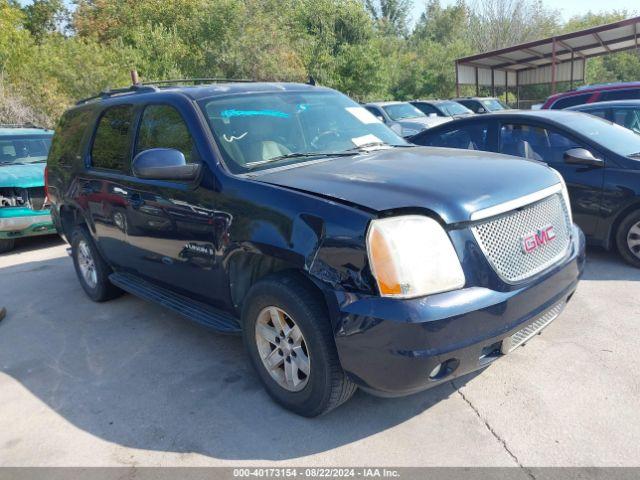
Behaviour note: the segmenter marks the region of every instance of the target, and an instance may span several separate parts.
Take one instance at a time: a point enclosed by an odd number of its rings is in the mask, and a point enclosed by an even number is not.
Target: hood
[[[253,178],[259,181],[296,189],[349,202],[376,211],[412,207],[425,208],[435,212],[447,223],[469,221],[473,212],[495,206],[557,184],[560,180],[552,169],[539,162],[487,152],[429,147],[414,147],[379,150],[353,157],[342,157],[290,168],[261,172]]]
[[[4,164],[0,163],[0,187],[15,187],[26,188],[44,186],[44,169],[47,163],[41,162],[42,163],[22,164]]]

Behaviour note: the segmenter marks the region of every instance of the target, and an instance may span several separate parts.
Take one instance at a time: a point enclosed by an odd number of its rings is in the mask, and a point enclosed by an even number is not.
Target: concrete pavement
[[[564,313],[540,336],[482,372],[403,399],[378,399],[359,391],[351,401],[325,417],[309,420],[292,415],[271,402],[252,372],[239,338],[219,336],[187,321],[177,315],[129,295],[103,305],[90,302],[79,285],[64,245],[53,237],[24,241],[14,253],[0,256],[0,305],[7,306],[7,316],[0,324],[0,466],[160,466],[231,465],[484,466],[636,466],[640,465],[640,308],[640,271],[625,265],[617,256],[591,249],[585,278]]]

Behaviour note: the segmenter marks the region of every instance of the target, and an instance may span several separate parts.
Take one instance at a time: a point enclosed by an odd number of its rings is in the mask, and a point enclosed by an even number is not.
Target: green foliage
[[[79,98],[92,95],[104,89],[129,84],[129,69],[136,68],[144,80],[198,77],[249,78],[270,81],[304,81],[311,75],[317,83],[339,89],[359,101],[453,96],[455,88],[454,59],[468,54],[629,17],[630,12],[588,13],[561,25],[557,11],[547,8],[538,0],[461,0],[444,7],[440,0],[428,0],[413,29],[409,28],[408,15],[415,0],[172,0],[77,0],[71,13],[63,0],[37,0],[19,3],[15,0],[0,0],[0,121],[36,121],[51,126],[68,106]],[[635,53],[622,53],[589,60],[586,75],[589,82],[640,79],[640,61]]]

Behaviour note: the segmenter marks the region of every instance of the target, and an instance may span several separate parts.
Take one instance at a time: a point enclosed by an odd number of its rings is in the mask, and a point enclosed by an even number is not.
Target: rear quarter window
[[[563,109],[569,107],[583,104],[587,103],[589,99],[592,95],[592,92],[587,94],[573,95],[561,98],[551,105],[550,109]]]
[[[640,88],[634,88],[630,89],[625,89],[606,91],[601,93],[599,100],[602,101],[625,100],[632,99],[640,99]]]
[[[81,160],[81,155],[83,140],[89,128],[92,124],[93,112],[87,109],[82,110],[71,110],[63,114],[55,131],[52,142],[47,161],[49,165],[56,164],[69,165]]]

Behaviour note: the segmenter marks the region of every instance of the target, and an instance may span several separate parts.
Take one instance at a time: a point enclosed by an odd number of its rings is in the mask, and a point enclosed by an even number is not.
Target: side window
[[[618,109],[613,109],[613,121],[618,124],[632,130],[637,133],[640,133],[640,108],[622,108]]]
[[[100,119],[98,124],[93,143],[91,154],[91,162],[93,167],[98,168],[126,172],[128,168],[131,139],[131,129],[133,122],[134,108],[130,105],[121,105],[107,109]]]
[[[584,104],[588,101],[592,94],[588,93],[589,94],[574,95],[568,96],[560,99],[551,105],[550,109],[562,109],[573,106]]]
[[[59,163],[65,165],[69,165],[80,158],[82,143],[87,126],[91,125],[91,120],[93,113],[91,110],[86,109],[84,110],[71,110],[65,113],[61,118],[55,132],[49,154],[48,161],[49,164]]]
[[[142,151],[154,148],[170,148],[178,150],[184,154],[187,163],[195,163],[199,161],[199,157],[192,137],[181,115],[174,107],[167,105],[149,105],[144,110],[139,129],[135,152],[136,154]]]
[[[463,149],[489,151],[488,144],[488,140],[489,124],[484,122],[465,125],[461,127],[453,129],[449,129],[435,133],[428,133],[416,139],[415,143],[426,146],[434,146]]]
[[[632,89],[614,90],[602,92],[599,101],[627,100],[630,99],[640,99],[640,88],[634,88]]]
[[[581,110],[585,113],[587,113],[591,115],[597,116],[604,119],[607,119],[607,110],[605,109],[590,109],[586,110]]]
[[[473,111],[474,113],[478,113],[479,104],[478,102],[467,100],[455,100],[459,103]]]
[[[437,111],[433,106],[423,103],[419,103],[414,105],[417,108],[427,115],[434,114],[435,114],[439,116],[444,116]]]
[[[375,116],[380,120],[384,122],[384,117],[380,110],[374,107],[368,106],[364,107],[371,113]]]
[[[506,154],[542,161],[549,163],[559,163],[563,162],[564,152],[572,148],[577,148],[582,147],[577,142],[560,132],[553,130],[535,126],[523,124],[506,124],[501,127],[500,134],[500,152]]]

